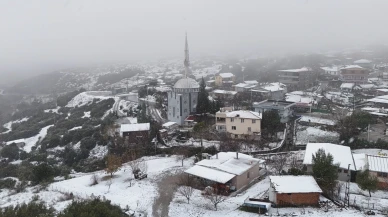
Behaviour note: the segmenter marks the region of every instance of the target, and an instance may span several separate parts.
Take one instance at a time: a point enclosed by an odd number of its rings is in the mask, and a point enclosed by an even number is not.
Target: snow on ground
[[[178,142],[174,140],[167,142],[167,145],[170,146],[188,146],[201,147],[201,141],[198,139],[189,138],[186,142]],[[217,148],[219,145],[219,141],[213,140],[214,141],[209,141],[204,139],[202,142],[204,148],[215,146]]]
[[[111,92],[109,91],[85,91],[87,92],[83,92],[74,97],[66,106],[67,107],[73,107],[86,105],[92,103],[94,99],[98,99],[102,100],[111,98],[115,98],[112,96],[110,96]]]
[[[3,134],[8,133],[12,131],[12,124],[15,123],[21,123],[29,120],[29,117],[24,117],[26,118],[18,119],[20,120],[11,121],[3,125],[4,128],[8,129],[7,131],[0,133],[1,134]]]
[[[58,110],[60,109],[59,105],[57,108],[53,109],[48,109],[44,110],[44,112],[49,113],[57,113],[58,115]]]
[[[317,117],[303,115],[299,121],[304,122],[310,123],[309,122],[318,124],[327,125],[335,125],[335,121],[333,120]]]
[[[378,155],[384,155],[384,154],[388,155],[388,150],[382,149],[356,149],[351,151],[354,153],[359,154]]]
[[[90,151],[89,156],[89,158],[98,159],[102,159],[108,152],[108,147],[106,146],[101,146],[97,145]]]
[[[78,129],[82,129],[82,126],[79,126],[72,128],[67,131],[73,131]]]
[[[297,139],[297,143],[306,144],[309,142],[330,142],[337,141],[340,135],[336,132],[325,131],[320,129],[319,127],[303,127],[299,125],[298,126]]]
[[[41,129],[41,131],[35,136],[28,138],[24,139],[25,145],[23,148],[24,151],[29,152],[30,152],[32,147],[36,145],[37,142],[42,140],[43,139],[44,139],[47,134],[48,129],[54,125],[50,125]],[[19,142],[22,140],[15,140],[11,141],[8,141],[7,144],[12,144],[12,143],[17,141]]]
[[[90,110],[89,112],[84,112],[84,116],[80,118],[90,118],[91,114]]]

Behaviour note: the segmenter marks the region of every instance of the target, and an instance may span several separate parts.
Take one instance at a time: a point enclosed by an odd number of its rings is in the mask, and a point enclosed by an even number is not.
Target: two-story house
[[[232,73],[219,73],[219,74],[215,76],[215,85],[218,87],[231,88],[233,85],[235,81],[235,75]]]
[[[262,113],[244,110],[231,111],[223,108],[218,112],[216,114],[216,129],[220,132],[224,132],[228,134],[231,138],[242,139],[258,139],[261,134],[261,125]]]
[[[351,65],[341,68],[341,79],[343,83],[353,83],[358,84],[367,83],[369,72],[369,70],[357,65]]]

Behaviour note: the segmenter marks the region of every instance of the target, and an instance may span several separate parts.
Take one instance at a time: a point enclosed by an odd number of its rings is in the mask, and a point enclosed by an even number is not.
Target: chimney
[[[238,159],[238,152],[236,152],[236,159]]]

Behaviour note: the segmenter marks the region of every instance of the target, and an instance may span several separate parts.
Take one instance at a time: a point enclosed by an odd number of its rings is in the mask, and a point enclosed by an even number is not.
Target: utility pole
[[[367,133],[367,140],[369,143],[370,137],[370,124],[368,124]]]
[[[348,179],[346,183],[345,196],[344,201],[346,205],[347,203],[348,208],[350,204],[349,200],[350,201],[349,195],[350,189],[349,191],[350,181],[350,165],[352,164],[348,164],[348,175],[347,173]]]

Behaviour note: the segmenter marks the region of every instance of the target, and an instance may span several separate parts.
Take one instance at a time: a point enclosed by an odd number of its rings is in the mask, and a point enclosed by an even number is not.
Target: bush
[[[14,179],[8,178],[7,179],[1,180],[0,181],[0,189],[6,188],[9,189],[13,189],[15,187],[16,181]]]
[[[2,148],[0,153],[1,157],[8,158],[10,160],[18,160],[19,158],[19,149],[15,143],[9,145],[7,145],[3,148]]]
[[[49,165],[45,163],[43,163],[37,166],[32,169],[33,176],[33,180],[35,184],[38,184],[44,182],[50,182],[53,178],[55,173],[54,168]]]
[[[14,207],[12,206],[1,209],[0,210],[0,217],[30,217],[34,216],[38,217],[54,217],[55,209],[46,207],[44,203],[42,202],[38,203],[36,202],[32,202],[28,204],[26,204],[18,205]]]
[[[110,201],[103,201],[99,199],[95,199],[93,200],[77,201],[73,201],[65,210],[58,215],[58,217],[72,217],[76,216],[89,217],[128,217],[128,215],[123,212],[120,207],[116,205],[112,205]]]

